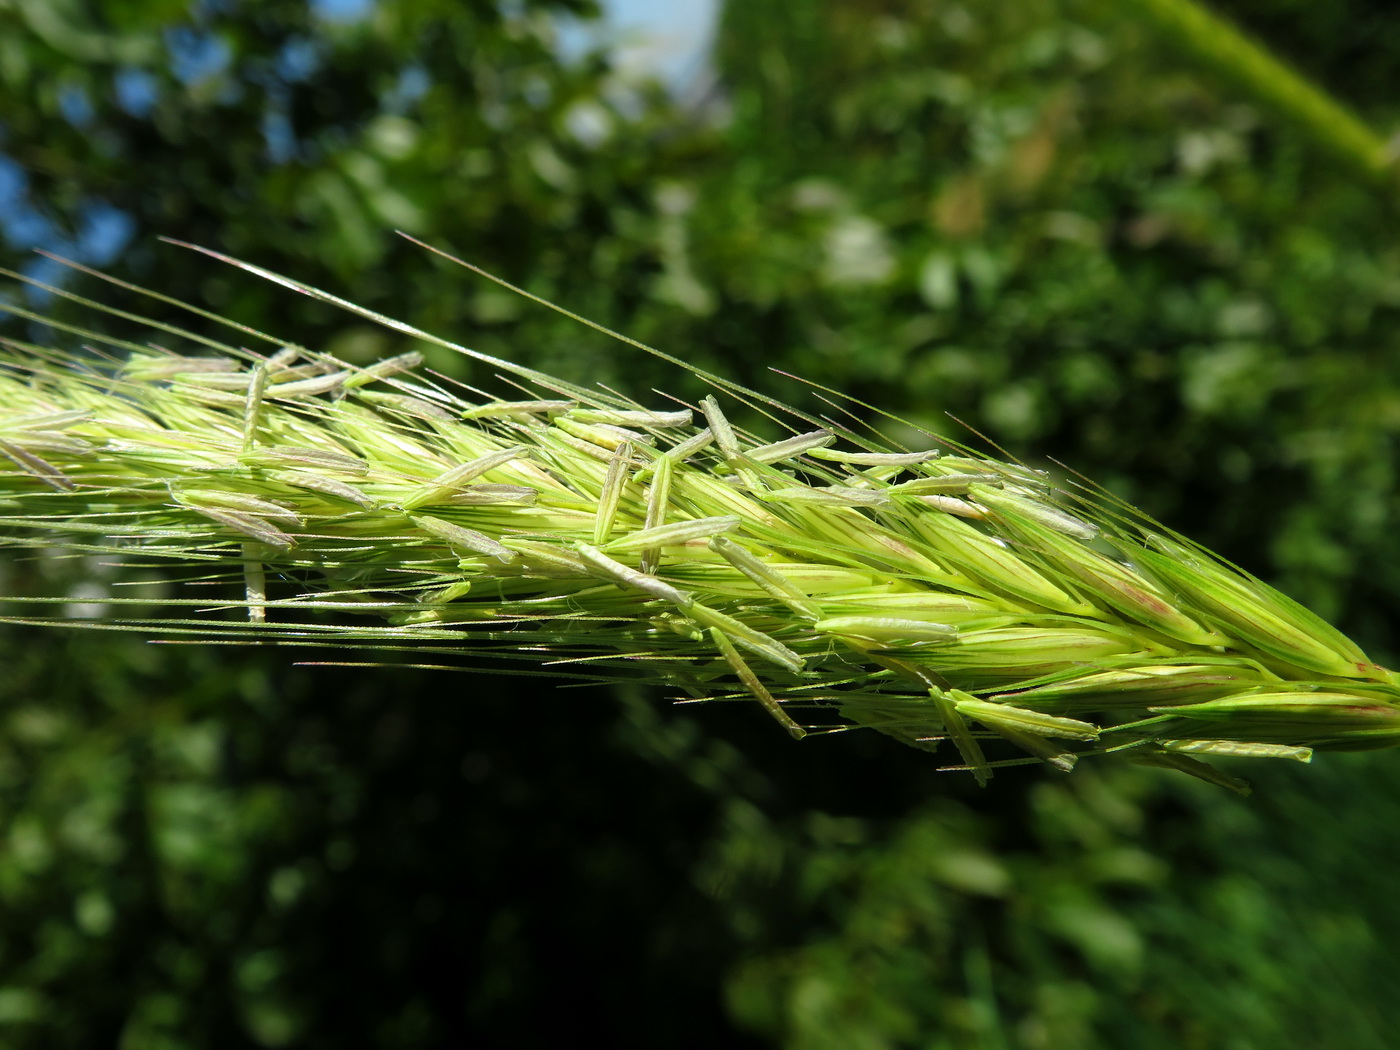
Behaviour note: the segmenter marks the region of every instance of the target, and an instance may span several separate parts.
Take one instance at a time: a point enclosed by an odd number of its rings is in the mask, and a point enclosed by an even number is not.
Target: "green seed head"
[[[1066,771],[1081,757],[1111,752],[1237,786],[1198,756],[1305,758],[1310,751],[1400,744],[1400,697],[1393,678],[1337,631],[1271,588],[1104,497],[1059,498],[1044,474],[948,443],[944,453],[888,448],[794,414],[790,436],[761,441],[735,424],[737,400],[711,395],[690,410],[652,409],[468,351],[286,279],[243,267],[412,335],[483,359],[523,381],[527,399],[471,402],[419,375],[416,351],[362,369],[276,341],[264,356],[165,325],[151,339],[188,344],[173,353],[73,330],[126,362],[112,367],[90,353],[9,341],[0,345],[0,542],[17,549],[66,547],[222,572],[241,597],[242,621],[191,611],[208,600],[109,599],[125,628],[224,638],[305,640],[572,661],[592,676],[644,676],[687,695],[755,699],[794,736],[868,726],[986,779],[998,765],[1033,761]],[[741,400],[774,402],[714,379]]]

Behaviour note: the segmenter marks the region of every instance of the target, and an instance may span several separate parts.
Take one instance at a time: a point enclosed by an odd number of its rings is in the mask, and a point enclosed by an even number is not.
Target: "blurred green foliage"
[[[770,366],[840,389],[938,432],[959,433],[952,412],[1020,455],[1063,460],[1309,602],[1390,662],[1400,571],[1392,554],[1400,385],[1396,189],[1366,179],[1182,40],[1104,0],[735,2],[724,13],[714,90],[681,104],[610,69],[605,57],[558,58],[558,20],[588,15],[587,5],[399,0],[338,20],[301,1],[101,5],[10,0],[0,6],[0,220],[10,266],[53,277],[26,249],[52,246],[265,329],[362,361],[401,349],[398,338],[158,244],[160,234],[221,248],[481,348],[579,379],[691,392],[670,370],[444,266],[388,231],[415,232],[594,319],[785,398],[822,408],[813,391],[765,370]],[[1390,891],[1400,779],[1390,755],[1323,757],[1311,768],[1243,768],[1259,788],[1247,802],[1145,771],[1104,768],[1000,776],[986,792],[933,772],[925,757],[855,734],[794,744],[746,706],[669,710],[647,695],[570,691],[487,675],[291,666],[288,652],[197,649],[7,627],[0,697],[0,1044],[19,1047],[531,1046],[596,1030],[618,1045],[828,1048],[1389,1048],[1400,914]],[[1380,2],[1219,4],[1382,130],[1394,123],[1395,12]],[[9,566],[7,588],[45,572],[51,585],[107,586],[94,566]],[[432,364],[472,383],[490,380],[441,353]],[[77,280],[72,287],[124,304],[121,290]]]

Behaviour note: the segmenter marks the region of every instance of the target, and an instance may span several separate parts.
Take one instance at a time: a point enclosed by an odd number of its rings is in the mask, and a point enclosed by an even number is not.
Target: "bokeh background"
[[[433,259],[391,232],[417,234],[589,317],[783,398],[813,406],[812,394],[769,366],[838,388],[946,434],[964,418],[1021,458],[1069,463],[1336,620],[1383,663],[1398,660],[1395,472],[1400,415],[1400,192],[1386,143],[1399,118],[1400,9],[1382,0],[1218,0],[1213,15],[1185,0],[736,0],[723,6],[472,0],[5,0],[0,3],[0,263],[120,305],[137,300],[31,253],[46,248],[360,363],[408,348],[401,338],[159,242],[162,234],[224,250],[485,350],[576,379],[693,393],[684,375]],[[122,634],[0,627],[0,1045],[19,1048],[407,1048],[568,1046],[594,1034],[609,1046],[834,1049],[1390,1050],[1400,1025],[1400,764],[1392,753],[1230,767],[1257,787],[1248,800],[1166,773],[1091,763],[1071,776],[1008,770],[983,791],[886,739],[855,733],[793,743],[755,707],[677,707],[635,687],[581,689],[487,675],[295,666],[284,651],[153,645]],[[66,586],[76,601],[111,583],[103,566],[0,564],[0,584]],[[65,317],[64,300],[6,285],[7,302]],[[430,350],[433,367],[488,383],[480,367]]]

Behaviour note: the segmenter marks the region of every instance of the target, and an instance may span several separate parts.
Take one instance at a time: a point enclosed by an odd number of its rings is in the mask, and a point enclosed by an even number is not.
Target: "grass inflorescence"
[[[70,328],[86,345],[70,350],[0,339],[0,542],[17,550],[61,549],[199,569],[199,581],[234,580],[233,598],[218,604],[202,592],[106,599],[98,623],[157,635],[511,656],[534,668],[604,679],[641,674],[690,699],[755,699],[794,736],[868,726],[986,779],[998,765],[1038,762],[1066,771],[1082,756],[1113,753],[1239,787],[1202,756],[1310,757],[1312,749],[1364,749],[1400,744],[1397,681],[1340,633],[1272,588],[1086,484],[1058,492],[1047,474],[943,440],[940,450],[900,450],[711,377],[723,397],[647,406],[499,361],[376,316],[403,332],[480,357],[513,375],[511,396],[499,399],[423,375],[415,352],[362,368],[228,324],[276,348],[264,354],[155,321],[139,344]],[[791,431],[782,441],[761,441],[729,421],[738,403],[759,409]],[[11,615],[9,621],[73,622],[41,606],[71,599],[39,596],[39,615]],[[237,263],[305,293],[341,302],[298,283]]]

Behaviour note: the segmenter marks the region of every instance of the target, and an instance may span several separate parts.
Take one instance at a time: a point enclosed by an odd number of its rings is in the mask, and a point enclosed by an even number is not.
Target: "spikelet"
[[[648,408],[472,352],[255,267],[234,264],[516,374],[529,400],[473,401],[413,372],[421,359],[407,354],[363,369],[281,343],[265,357],[168,325],[154,326],[146,347],[80,333],[116,352],[110,357],[0,340],[0,543],[19,550],[62,548],[224,572],[240,596],[212,615],[207,597],[110,600],[113,624],[135,631],[298,645],[404,646],[466,658],[488,652],[588,678],[645,677],[695,698],[756,700],[794,736],[868,726],[986,779],[1001,764],[1040,763],[1065,771],[1083,756],[1112,753],[1239,787],[1201,756],[1309,758],[1312,749],[1376,748],[1400,744],[1400,696],[1395,679],[1342,635],[1270,587],[1091,489],[1055,494],[1046,475],[945,442],[944,453],[887,448],[793,413],[792,437],[760,442],[730,421],[736,403],[769,400],[705,375],[732,397],[707,397],[692,411]],[[9,621],[56,623],[39,597]]]

